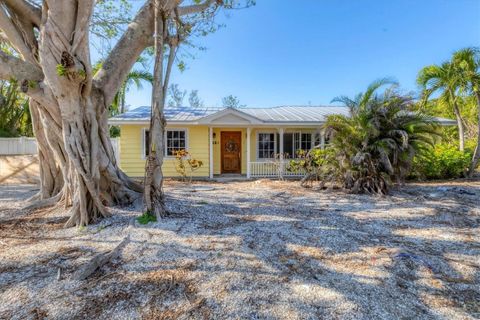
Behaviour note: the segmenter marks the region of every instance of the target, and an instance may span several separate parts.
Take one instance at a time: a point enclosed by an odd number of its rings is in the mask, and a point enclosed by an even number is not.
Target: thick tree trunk
[[[143,50],[152,44],[153,16],[152,0],[147,0],[109,55],[100,71],[93,77],[91,68],[88,36],[95,0],[45,0],[41,1],[5,0],[0,8],[0,29],[10,45],[17,51],[16,57],[0,50],[0,78],[6,80],[14,78],[22,84],[22,89],[32,100],[31,106],[35,132],[38,142],[41,167],[41,191],[36,197],[39,201],[38,207],[57,203],[69,207],[71,216],[66,226],[83,225],[109,214],[105,206],[116,204],[128,204],[141,196],[142,188],[127,177],[119,168],[110,142],[107,121],[109,105],[120,88],[128,73]],[[163,202],[161,166],[163,162],[163,109],[166,86],[160,86],[164,89],[157,92],[152,119],[156,120],[151,130],[152,142],[151,182],[148,197],[153,200],[154,211],[163,212]],[[181,2],[170,0],[155,0],[158,14],[161,6],[164,13],[175,13],[175,18],[169,21],[183,25],[180,21],[181,15],[192,15],[222,5],[216,0],[206,0],[200,3],[180,7]],[[162,79],[162,60],[157,58],[157,79]],[[168,32],[159,32],[156,44],[160,43],[163,51],[163,38]],[[170,56],[168,74],[175,55]],[[164,83],[169,84],[167,75]],[[160,24],[164,31],[167,27]]]
[[[480,160],[480,91],[475,91],[475,94],[477,102],[477,142],[475,150],[473,155],[471,164],[469,169],[468,176],[471,177],[473,176]]]
[[[55,196],[62,191],[64,184],[64,176],[61,168],[63,168],[65,164],[65,155],[63,152],[63,140],[61,140],[53,146],[50,145],[47,137],[56,136],[49,133],[53,131],[49,126],[45,127],[43,123],[47,121],[41,119],[41,106],[35,101],[31,99],[30,102],[30,111],[32,119],[33,130],[37,141],[40,173],[40,191],[36,198],[39,200],[46,200]],[[57,153],[55,157],[55,149]]]
[[[63,197],[66,205],[71,205],[67,226],[85,225],[109,214],[105,206],[117,203],[129,203],[139,196],[141,189],[129,180],[118,168],[108,134],[107,111],[102,94],[93,88],[88,39],[88,27],[93,6],[93,1],[85,1],[81,4],[74,0],[51,1],[48,2],[52,9],[45,4],[40,32],[42,40],[39,47],[41,65],[45,78],[45,82],[55,98],[60,112],[59,120],[63,135],[56,141],[50,141],[50,146],[63,140],[65,160],[64,183]]]

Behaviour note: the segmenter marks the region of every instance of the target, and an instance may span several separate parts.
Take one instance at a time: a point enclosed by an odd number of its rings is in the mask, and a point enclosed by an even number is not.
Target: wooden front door
[[[221,173],[241,173],[241,132],[221,132]]]

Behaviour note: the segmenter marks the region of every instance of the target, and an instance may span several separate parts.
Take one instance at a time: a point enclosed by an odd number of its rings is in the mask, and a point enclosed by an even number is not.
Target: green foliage
[[[24,94],[20,92],[18,83],[13,80],[9,81],[0,81],[0,137],[32,136],[33,136],[33,132],[29,107],[29,103],[28,99]]]
[[[133,85],[139,90],[143,89],[142,82],[146,82],[152,85],[153,81],[153,76],[150,72],[146,71],[138,70],[133,70],[129,72],[126,79],[115,96],[112,104],[109,109],[111,116],[125,112],[126,104],[126,95]]]
[[[341,101],[350,108],[350,116],[338,115],[332,115],[327,118],[325,127],[330,140],[327,150],[310,152],[306,161],[303,165],[310,174],[309,179],[319,180],[323,185],[328,184],[336,185],[356,193],[365,193],[386,194],[392,180],[403,180],[409,172],[415,154],[432,146],[439,136],[438,127],[431,118],[419,112],[411,111],[412,98],[398,93],[396,86],[390,79],[382,79],[369,86],[365,92],[358,95],[352,99],[345,97],[336,98],[335,101]],[[392,85],[381,94],[377,94],[378,90],[387,83]]]
[[[58,75],[61,77],[67,76],[68,71],[67,70],[65,66],[61,64],[57,64],[56,67],[57,76]]]
[[[452,138],[457,137],[461,142],[464,138],[469,139],[476,139],[477,143],[476,153],[472,154],[472,158],[469,171],[470,176],[474,173],[477,162],[480,157],[478,153],[480,149],[480,134],[479,130],[480,112],[480,49],[477,47],[472,47],[459,50],[455,52],[450,60],[438,65],[427,66],[420,71],[417,81],[423,90],[424,96],[424,100],[421,105],[425,109],[436,109],[437,114],[451,118],[456,117],[458,127],[462,124],[465,130],[462,138],[458,132],[451,129],[444,131],[445,135],[450,143],[453,143]],[[430,97],[434,92],[440,93],[440,97],[432,101],[428,101]]]
[[[111,138],[116,138],[121,136],[121,130],[119,126],[110,126],[109,133]]]
[[[411,178],[418,179],[447,179],[464,177],[468,169],[472,157],[472,153],[468,151],[462,152],[458,150],[458,145],[450,143],[444,143],[440,144],[436,144],[435,147],[420,154],[414,158],[412,173]]]
[[[148,212],[143,213],[140,217],[137,218],[137,220],[140,224],[145,225],[151,222],[156,222],[157,220],[156,216],[147,211]]]

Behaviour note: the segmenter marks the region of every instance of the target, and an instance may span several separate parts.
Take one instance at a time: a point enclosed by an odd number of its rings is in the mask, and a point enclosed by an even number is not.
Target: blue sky
[[[268,107],[282,105],[326,105],[336,96],[345,94],[351,96],[361,91],[373,80],[387,76],[396,78],[405,90],[416,90],[415,76],[423,66],[447,60],[453,51],[468,46],[480,46],[480,0],[257,0],[257,6],[244,10],[236,10],[226,15],[221,13],[218,20],[226,24],[225,28],[198,41],[200,45],[207,47],[207,51],[195,52],[196,58],[187,60],[187,70],[182,73],[177,70],[173,73],[172,82],[187,90],[197,89],[206,106],[221,106],[222,97],[232,94],[239,97],[241,103],[251,107]],[[151,87],[145,85],[143,90],[130,90],[126,103],[135,106],[150,104]]]

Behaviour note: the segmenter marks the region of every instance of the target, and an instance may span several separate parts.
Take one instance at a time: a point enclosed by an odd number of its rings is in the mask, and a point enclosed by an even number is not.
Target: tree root
[[[23,208],[22,210],[31,211],[35,210],[42,209],[54,206],[59,203],[59,202],[62,198],[63,194],[63,192],[61,192],[56,195],[50,198],[41,200],[37,200]]]

